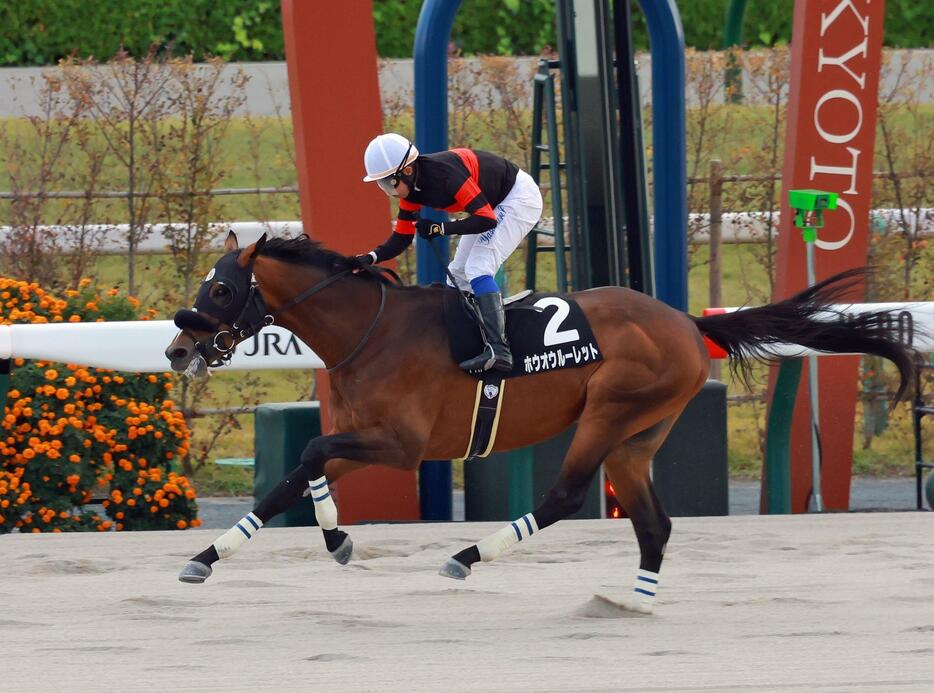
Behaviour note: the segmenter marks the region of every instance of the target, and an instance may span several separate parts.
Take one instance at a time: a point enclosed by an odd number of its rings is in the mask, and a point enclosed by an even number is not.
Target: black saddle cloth
[[[534,293],[522,299],[508,304],[505,309],[506,330],[514,362],[513,370],[503,375],[509,378],[586,365],[603,359],[598,344],[584,312],[577,303],[565,294],[555,293]],[[447,289],[444,298],[444,318],[451,353],[454,361],[459,363],[480,353],[483,347],[482,333],[475,315],[468,311],[457,290]],[[475,373],[475,377],[481,377],[483,373]]]

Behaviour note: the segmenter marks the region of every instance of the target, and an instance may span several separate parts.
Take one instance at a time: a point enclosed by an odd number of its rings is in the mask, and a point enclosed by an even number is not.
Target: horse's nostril
[[[189,352],[188,348],[180,346],[171,350],[168,355],[170,360],[175,361],[183,359],[188,356]]]

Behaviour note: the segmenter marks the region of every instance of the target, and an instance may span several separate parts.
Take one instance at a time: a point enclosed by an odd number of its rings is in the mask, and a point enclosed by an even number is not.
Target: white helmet
[[[396,133],[388,133],[377,136],[369,143],[364,153],[364,162],[367,175],[363,178],[364,182],[376,181],[388,177],[409,165],[419,156],[419,152],[413,143],[406,138]]]

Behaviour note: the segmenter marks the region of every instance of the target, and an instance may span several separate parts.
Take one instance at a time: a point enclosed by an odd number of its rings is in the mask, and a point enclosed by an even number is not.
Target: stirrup
[[[469,372],[485,372],[491,370],[497,370],[503,372],[508,372],[512,370],[513,366],[513,360],[510,351],[505,357],[497,356],[495,348],[488,342],[480,354],[459,364],[462,369]],[[479,360],[486,358],[485,362]]]
[[[481,372],[489,370],[493,367],[497,360],[496,353],[488,342],[481,353],[476,356],[459,363],[459,367],[464,370],[470,372]]]

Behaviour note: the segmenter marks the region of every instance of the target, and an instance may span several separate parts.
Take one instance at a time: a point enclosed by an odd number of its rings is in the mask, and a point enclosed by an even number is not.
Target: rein
[[[238,338],[243,339],[253,336],[266,326],[273,324],[277,317],[353,272],[353,268],[348,268],[329,276],[305,290],[270,313],[266,311],[266,305],[255,280],[251,282],[247,298],[237,318],[233,323],[230,330],[216,331],[210,341],[210,346],[220,355],[215,360],[207,352],[207,345],[199,341],[195,343],[197,350],[210,366],[224,365],[229,362],[233,354]],[[327,369],[327,373],[332,373],[347,365],[360,353],[372,334],[384,311],[386,299],[385,284],[380,280],[380,303],[374,318],[352,351],[336,365]],[[393,270],[381,267],[370,270],[390,277],[398,283],[402,282]],[[193,318],[200,322],[209,318],[216,323],[212,328],[216,330],[219,323],[215,317],[200,313],[192,313]],[[247,316],[252,309],[253,315]],[[252,263],[250,269],[252,276]]]
[[[336,365],[327,369],[328,374],[333,373],[347,364],[355,358],[363,348],[371,335],[384,311],[386,296],[385,284],[380,283],[380,302],[378,310],[372,322],[352,352]]]
[[[349,363],[360,353],[372,334],[384,311],[386,299],[385,283],[379,282],[380,302],[375,316],[357,344],[351,352],[336,365],[326,369],[329,374],[335,372]],[[311,296],[329,286],[353,271],[352,269],[345,269],[316,284],[281,306],[269,316],[270,324],[275,321],[275,317],[310,298]],[[386,274],[394,278],[397,282],[401,282],[398,276],[393,270],[386,268],[373,268],[381,273]]]

